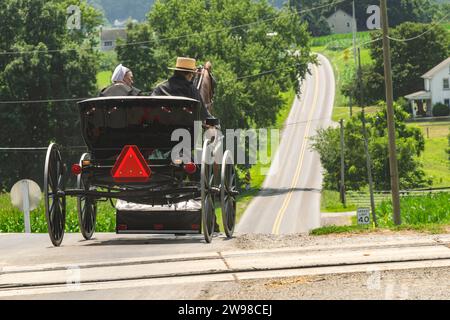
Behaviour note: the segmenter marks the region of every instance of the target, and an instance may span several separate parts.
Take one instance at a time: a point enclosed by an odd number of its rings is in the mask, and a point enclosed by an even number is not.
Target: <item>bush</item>
[[[436,104],[435,104],[432,110],[433,116],[449,116],[450,114],[450,107],[442,103],[438,103]]]
[[[438,224],[446,224],[450,222],[450,214],[449,207],[450,195],[449,193],[441,192],[441,193],[407,196],[401,198],[400,202],[402,218],[402,223],[407,224],[415,225],[435,223]],[[383,201],[376,209],[379,225],[382,227],[394,226],[392,215],[393,210],[391,200],[387,201]]]

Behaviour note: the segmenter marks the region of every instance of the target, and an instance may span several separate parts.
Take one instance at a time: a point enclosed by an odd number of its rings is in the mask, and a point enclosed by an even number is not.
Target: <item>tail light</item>
[[[82,173],[82,169],[80,165],[78,164],[74,164],[71,166],[71,170],[72,174],[77,175],[81,174]]]
[[[197,168],[195,164],[196,163],[190,162],[186,164],[183,167],[184,171],[188,174],[194,174],[196,172]]]

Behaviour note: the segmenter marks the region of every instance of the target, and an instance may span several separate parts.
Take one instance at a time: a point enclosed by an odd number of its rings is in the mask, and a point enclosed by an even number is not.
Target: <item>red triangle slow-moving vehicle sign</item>
[[[122,150],[111,171],[111,174],[114,180],[118,182],[144,182],[148,181],[151,175],[151,171],[146,161],[136,145],[126,145]]]

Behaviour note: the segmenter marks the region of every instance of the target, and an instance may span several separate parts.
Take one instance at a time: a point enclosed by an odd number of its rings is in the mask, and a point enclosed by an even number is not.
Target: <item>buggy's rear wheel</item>
[[[85,195],[77,197],[77,203],[78,219],[81,233],[86,240],[90,240],[94,234],[96,222],[97,209],[97,205],[95,199],[88,196]],[[82,178],[82,173],[77,178],[77,188],[83,190],[87,191],[91,190],[95,190],[95,188],[92,188],[88,180]],[[87,152],[81,156],[80,161],[80,166],[82,166],[82,160],[90,160],[90,156]]]
[[[233,234],[235,226],[236,214],[236,199],[235,197],[237,189],[236,188],[236,173],[234,165],[233,159],[229,150],[227,150],[223,157],[221,171],[221,194],[220,192],[221,202],[222,218],[224,230],[228,238],[231,238]]]
[[[64,193],[65,188],[64,183],[64,173],[65,169],[62,161],[61,154],[56,144],[52,143],[48,148],[46,156],[44,171],[44,194],[45,210],[49,236],[54,246],[60,246],[64,236],[64,232],[66,216],[66,199]]]
[[[201,166],[201,193],[202,215],[202,228],[205,240],[207,243],[211,243],[214,230],[215,220],[215,215],[214,194],[212,189],[214,180],[213,165],[208,163],[211,162],[211,149],[209,145],[210,141],[206,140],[203,145],[202,159]]]

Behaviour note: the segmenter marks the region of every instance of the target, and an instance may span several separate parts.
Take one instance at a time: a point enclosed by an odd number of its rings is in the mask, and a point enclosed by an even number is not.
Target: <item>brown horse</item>
[[[215,85],[215,80],[212,75],[211,72],[212,67],[211,62],[207,61],[204,67],[202,66],[197,69],[197,74],[194,79],[194,84],[199,91],[204,104],[210,113],[212,114],[213,108],[213,100]]]

